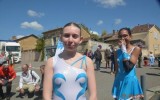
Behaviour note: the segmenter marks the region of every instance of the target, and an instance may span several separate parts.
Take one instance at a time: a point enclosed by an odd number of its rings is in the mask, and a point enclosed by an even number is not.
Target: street
[[[110,69],[105,69],[104,66],[106,64],[102,63],[101,68],[101,70],[99,71],[95,71],[96,77],[97,86],[97,90],[98,100],[114,100],[111,95],[112,84],[113,84],[114,79],[114,75],[111,75],[110,73]],[[141,68],[137,68],[137,75],[140,81],[140,76],[143,75],[145,76],[146,80],[145,84],[146,86],[147,91],[146,92],[147,96],[147,100],[154,94],[152,92],[152,94],[147,90],[153,87],[160,86],[160,67],[143,67]],[[18,97],[19,93],[15,90],[18,85],[19,80],[19,76],[16,76],[18,77],[13,81],[12,88],[12,95],[11,100],[19,100],[23,99],[24,100],[28,100],[28,98],[27,96],[23,96],[25,97],[23,98]],[[32,64],[32,70],[35,70],[39,75],[40,77],[41,75],[40,76],[39,66],[45,63],[43,62],[34,62],[30,63]],[[15,65],[15,69],[17,73],[17,75],[18,75],[20,71],[21,71],[21,67],[22,63],[21,64],[17,64]],[[39,99],[37,95],[34,96],[34,97],[29,100],[39,100]],[[25,64],[24,62],[23,64]]]

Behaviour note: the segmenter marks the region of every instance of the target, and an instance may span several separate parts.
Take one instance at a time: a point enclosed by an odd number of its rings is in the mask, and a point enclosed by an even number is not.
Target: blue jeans
[[[111,72],[114,72],[115,71],[114,66],[114,61],[111,61]]]
[[[100,69],[101,61],[101,60],[96,59],[95,64],[96,62],[96,69],[99,70]]]

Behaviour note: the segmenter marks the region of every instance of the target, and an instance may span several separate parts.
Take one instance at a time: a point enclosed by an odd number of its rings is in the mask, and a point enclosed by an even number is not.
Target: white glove
[[[122,51],[126,53],[127,53],[127,51],[126,47],[122,42],[121,49]]]

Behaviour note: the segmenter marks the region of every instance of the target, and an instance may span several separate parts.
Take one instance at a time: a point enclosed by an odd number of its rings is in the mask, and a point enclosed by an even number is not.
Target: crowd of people
[[[40,70],[42,74],[42,79],[41,83],[39,83],[40,79],[39,75],[34,71],[31,69],[29,69],[29,65],[28,64],[24,64],[21,66],[22,72],[20,75],[19,81],[19,85],[16,89],[17,92],[19,92],[19,96],[22,97],[27,93],[29,98],[31,98],[33,97],[35,92],[38,92],[42,94],[43,85],[42,82],[43,84],[44,69],[45,65],[40,66]],[[14,69],[13,57],[11,53],[10,53],[8,57],[6,57],[4,52],[1,52],[0,57],[0,100],[2,100],[6,98],[6,100],[10,100],[12,85],[13,80],[15,79],[17,75],[16,76],[16,71]],[[6,93],[3,92],[4,86],[6,89]]]
[[[16,89],[17,92],[19,92],[19,96],[24,96],[27,90],[29,96],[33,97],[34,93],[37,92],[42,95],[44,100],[87,100],[86,93],[88,89],[88,100],[98,100],[97,97],[95,70],[97,71],[101,69],[100,68],[102,60],[102,56],[103,56],[101,52],[102,46],[98,45],[97,49],[94,53],[92,50],[85,49],[87,50],[82,54],[77,52],[77,48],[84,38],[81,35],[81,27],[76,23],[72,22],[66,24],[63,28],[60,36],[60,40],[62,44],[57,46],[57,49],[61,50],[63,47],[63,50],[54,56],[48,59],[45,65],[40,66],[40,71],[42,75],[41,77],[33,70],[29,66],[28,64],[23,64],[21,68],[22,68],[22,72],[19,79],[19,85]],[[143,92],[139,83],[138,79],[136,75],[136,66],[138,60],[138,67],[141,67],[142,55],[141,47],[135,46],[130,43],[132,35],[129,28],[121,28],[118,33],[118,43],[119,49],[114,48],[114,46],[110,44],[110,48],[105,50],[104,53],[105,64],[105,68],[109,68],[111,69],[110,73],[115,75],[115,79],[113,83],[112,92],[111,90],[112,95],[115,100],[131,100],[139,98],[143,98]],[[10,95],[12,86],[12,82],[16,77],[16,73],[14,69],[13,59],[11,52],[9,57],[6,57],[3,51],[0,56],[0,100],[4,98],[4,95],[2,86],[6,86],[6,100],[10,100]],[[150,52],[149,57],[150,66],[154,65],[154,56],[152,52]],[[144,60],[144,65],[148,65],[148,61],[147,57],[142,60]],[[95,62],[95,67],[93,66]]]

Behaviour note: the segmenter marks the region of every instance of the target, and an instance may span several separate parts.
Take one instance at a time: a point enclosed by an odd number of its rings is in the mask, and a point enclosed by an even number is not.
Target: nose
[[[73,39],[72,35],[70,35],[69,40],[71,43],[73,40]]]

